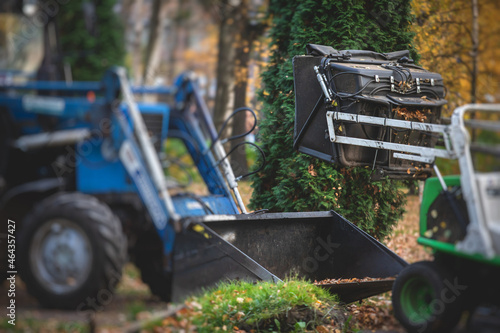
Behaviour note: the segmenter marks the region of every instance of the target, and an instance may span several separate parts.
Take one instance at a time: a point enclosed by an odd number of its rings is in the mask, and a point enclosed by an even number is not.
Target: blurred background
[[[271,46],[266,34],[269,27],[268,0],[23,0],[4,0],[0,5],[0,79],[9,80],[8,70],[21,71],[26,79],[79,81],[84,80],[100,80],[105,70],[114,65],[125,66],[134,85],[169,85],[177,75],[187,70],[196,74],[204,96],[213,113],[216,126],[220,126],[232,109],[247,105],[259,111],[258,93],[261,86],[259,77],[266,65]],[[498,64],[500,53],[500,25],[497,19],[500,9],[496,0],[438,0],[416,0],[412,2],[414,18],[415,47],[421,55],[418,64],[443,76],[448,90],[448,115],[455,107],[468,103],[500,102],[500,68]],[[241,133],[245,126],[244,113],[235,118],[233,131]],[[234,154],[240,165],[247,165],[243,154]]]

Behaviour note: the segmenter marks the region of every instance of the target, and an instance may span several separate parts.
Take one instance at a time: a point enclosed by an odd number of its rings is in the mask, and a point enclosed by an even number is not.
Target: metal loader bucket
[[[278,281],[290,276],[315,281],[328,279],[365,278],[383,278],[394,277],[407,265],[405,261],[383,245],[338,214],[333,212],[286,213],[270,213],[242,215],[215,215],[190,218],[184,222],[189,228],[176,238],[174,262],[173,299],[179,300],[195,290],[214,285],[219,281],[236,279],[247,280],[263,280]],[[340,297],[341,301],[348,303],[391,290],[392,280],[383,279],[375,281],[321,285]]]

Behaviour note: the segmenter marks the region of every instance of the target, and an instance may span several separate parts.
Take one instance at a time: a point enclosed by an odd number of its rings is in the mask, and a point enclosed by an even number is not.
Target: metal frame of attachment
[[[461,242],[457,243],[456,247],[459,251],[470,254],[480,253],[485,255],[488,258],[492,258],[496,255],[500,255],[500,245],[495,243],[492,237],[484,209],[481,199],[483,195],[479,187],[477,173],[475,172],[471,153],[471,139],[466,129],[468,123],[465,119],[465,114],[471,111],[500,112],[500,104],[471,104],[457,108],[454,112],[451,118],[452,144],[457,155],[461,173],[461,182],[462,190],[469,214],[470,223],[467,229],[466,237]],[[489,130],[499,130],[498,123],[485,123],[473,122],[473,127]],[[487,173],[494,179],[498,179],[500,173]]]
[[[328,111],[326,117],[330,141],[333,143],[346,144],[372,148],[397,151],[393,155],[394,158],[398,158],[432,164],[436,157],[455,159],[457,157],[451,146],[450,131],[450,127],[445,125],[424,123],[371,116],[367,116],[333,111]],[[396,143],[384,141],[357,138],[345,136],[340,136],[335,134],[335,123],[338,121],[397,128],[435,133],[442,135],[445,143],[445,150],[441,149]]]
[[[500,112],[500,104],[474,104],[462,106],[456,109],[452,116],[450,125],[433,124],[361,115],[331,111],[326,112],[326,117],[330,141],[333,143],[353,145],[395,151],[392,157],[433,164],[436,157],[451,159],[458,159],[461,172],[461,184],[467,206],[470,221],[465,239],[457,244],[457,250],[469,254],[481,253],[489,259],[500,254],[500,248],[495,248],[495,242],[492,238],[481,201],[481,195],[478,183],[478,177],[474,169],[471,153],[471,141],[466,126],[488,130],[500,130],[500,126],[496,123],[465,120],[465,113],[472,111]],[[335,130],[336,122],[347,122],[397,128],[441,134],[445,143],[444,149],[425,147],[336,135]],[[434,169],[443,189],[448,190],[444,180],[435,164]],[[490,177],[498,177],[499,173],[492,173]]]

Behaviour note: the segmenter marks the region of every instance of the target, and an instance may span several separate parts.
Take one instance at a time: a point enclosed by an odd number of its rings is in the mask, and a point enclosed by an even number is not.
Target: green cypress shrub
[[[63,55],[63,61],[69,64],[71,67],[74,80],[100,80],[106,70],[113,66],[123,66],[125,53],[124,30],[119,18],[112,10],[117,0],[100,0],[96,1],[82,0],[72,0],[61,6],[57,17],[57,21],[59,30],[61,47]],[[87,29],[84,12],[85,3],[95,3],[94,31]]]
[[[405,195],[398,188],[398,182],[389,180],[370,181],[371,170],[364,168],[346,168],[328,163],[293,150],[294,102],[292,57],[305,53],[305,47],[308,43],[329,45],[337,49],[363,49],[381,52],[410,49],[415,60],[419,57],[411,46],[413,35],[409,28],[412,20],[410,1],[376,0],[341,0],[337,1],[299,0],[271,0],[270,9],[272,24],[270,32],[272,53],[269,67],[263,74],[264,87],[260,94],[263,104],[263,119],[260,125],[259,139],[268,161],[264,169],[252,177],[254,190],[249,207],[254,209],[265,208],[271,211],[303,211],[334,210],[378,239],[382,240],[389,235],[393,227],[404,212]]]

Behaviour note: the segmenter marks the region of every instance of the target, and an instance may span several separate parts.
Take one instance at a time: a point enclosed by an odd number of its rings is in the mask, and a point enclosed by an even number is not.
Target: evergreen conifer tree
[[[118,16],[112,11],[117,0],[72,0],[61,6],[57,17],[61,48],[64,62],[68,63],[71,67],[74,80],[100,80],[105,71],[112,66],[123,66],[125,53],[124,36],[124,30]],[[92,11],[92,2],[95,6]]]
[[[410,27],[412,18],[410,0],[347,0],[329,1],[307,0],[271,0],[270,7],[272,26],[270,33],[272,52],[269,67],[263,75],[264,88],[261,94],[263,105],[263,119],[260,125],[260,140],[268,162],[264,169],[253,177],[254,190],[250,206],[255,209],[264,208],[274,211],[302,211],[335,210],[367,232],[381,240],[387,236],[404,211],[405,197],[394,180],[370,181],[371,170],[363,168],[346,168],[327,163],[293,150],[294,108],[294,95],[292,57],[305,53],[305,47],[308,43],[328,45],[338,49],[362,49],[383,52],[410,49],[414,60],[418,57],[411,44],[413,37]]]

